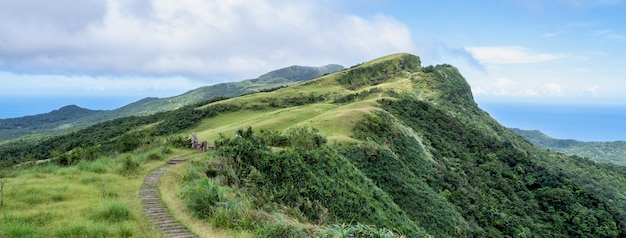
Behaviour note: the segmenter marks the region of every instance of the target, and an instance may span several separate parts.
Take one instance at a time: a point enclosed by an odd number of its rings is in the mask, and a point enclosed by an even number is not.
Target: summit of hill
[[[49,159],[65,166],[72,166],[94,158],[79,155],[107,155],[124,152],[130,157],[155,148],[173,148],[191,153],[191,162],[184,164],[170,182],[177,185],[160,188],[176,194],[175,203],[185,207],[174,211],[192,217],[188,225],[195,229],[215,227],[252,236],[282,237],[333,237],[349,234],[359,238],[365,234],[394,237],[624,237],[626,233],[626,169],[621,166],[598,163],[585,158],[556,153],[538,147],[503,126],[478,107],[473,98],[470,86],[457,69],[450,65],[422,66],[419,56],[402,53],[382,57],[336,72],[287,86],[231,98],[218,98],[151,115],[120,118],[91,126],[73,133],[52,138],[35,145],[16,145],[0,152],[5,165],[20,163],[28,159]],[[205,153],[193,152],[186,139],[193,133],[218,149]]]

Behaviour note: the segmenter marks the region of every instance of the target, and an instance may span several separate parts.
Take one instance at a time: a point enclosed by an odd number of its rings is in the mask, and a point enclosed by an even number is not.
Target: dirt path
[[[172,214],[170,213],[160,197],[159,184],[161,178],[169,168],[170,166],[184,161],[184,159],[171,159],[168,163],[168,165],[154,170],[147,175],[139,191],[139,198],[140,198],[144,213],[149,217],[152,223],[156,228],[160,232],[167,237],[179,238],[198,237],[189,231],[186,227],[176,220]]]

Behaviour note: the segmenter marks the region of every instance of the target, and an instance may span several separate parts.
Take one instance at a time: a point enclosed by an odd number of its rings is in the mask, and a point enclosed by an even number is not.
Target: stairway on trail
[[[187,228],[174,218],[174,217],[169,211],[160,197],[159,184],[161,178],[170,167],[176,164],[183,162],[186,159],[179,158],[175,158],[168,161],[167,165],[154,170],[147,175],[139,191],[139,196],[144,212],[158,231],[167,237],[176,238],[195,238],[199,237],[190,232]]]

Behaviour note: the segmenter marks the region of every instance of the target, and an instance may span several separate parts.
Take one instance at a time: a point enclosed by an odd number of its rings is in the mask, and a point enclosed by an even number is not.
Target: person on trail
[[[197,137],[195,132],[193,132],[191,136],[191,144],[192,142],[191,148],[192,148],[196,149],[198,144],[199,144],[199,141]]]

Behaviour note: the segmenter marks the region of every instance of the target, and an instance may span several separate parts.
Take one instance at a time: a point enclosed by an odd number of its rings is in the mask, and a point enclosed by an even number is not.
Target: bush
[[[374,226],[365,225],[361,224],[351,225],[342,224],[340,225],[334,225],[326,229],[323,234],[319,236],[323,238],[346,237],[378,237],[383,238],[404,237],[403,235],[397,234],[385,228],[378,228]]]
[[[272,222],[274,223],[269,223],[263,226],[256,229],[255,234],[256,237],[279,237],[283,238],[304,237],[309,237],[306,230],[302,227],[282,222]]]
[[[123,159],[122,164],[121,173],[127,175],[133,173],[137,171],[140,165],[137,161],[135,161],[131,155],[128,155]]]
[[[226,194],[223,188],[221,187],[213,181],[206,178],[196,179],[184,184],[181,193],[185,202],[195,215],[202,218],[208,218],[213,214],[219,204],[221,204],[226,201]]]
[[[149,154],[146,159],[150,161],[151,160],[161,160],[162,158],[162,156],[158,154],[154,153],[150,154]]]

